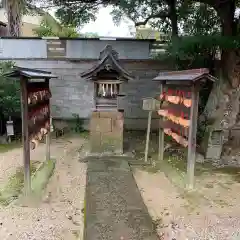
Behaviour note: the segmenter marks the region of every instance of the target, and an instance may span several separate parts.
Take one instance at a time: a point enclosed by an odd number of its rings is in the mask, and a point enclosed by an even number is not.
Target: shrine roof
[[[17,78],[23,76],[27,78],[31,78],[36,79],[43,78],[48,79],[52,78],[56,78],[58,77],[52,74],[51,73],[51,72],[35,69],[27,68],[15,67],[11,72],[4,74],[4,76],[13,78]]]
[[[116,71],[123,80],[131,80],[134,78],[119,64],[118,59],[118,53],[114,50],[113,50],[111,45],[107,45],[100,53],[99,60],[97,64],[90,69],[86,71],[81,74],[81,77],[88,79],[91,79],[95,77],[100,71],[104,70],[109,72],[114,71]]]
[[[202,68],[198,69],[192,69],[188,70],[176,71],[160,72],[158,76],[153,79],[153,81],[188,81],[195,82],[203,80],[207,80],[214,81],[217,79],[215,77],[209,74],[209,70],[205,68]]]

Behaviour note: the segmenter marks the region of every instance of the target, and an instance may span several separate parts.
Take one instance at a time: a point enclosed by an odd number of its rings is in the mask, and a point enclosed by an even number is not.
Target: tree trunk
[[[233,37],[235,32],[234,14],[235,12],[236,7],[235,5],[235,1],[231,0],[231,1],[221,3],[218,8],[217,11],[219,16],[221,20],[222,28],[222,36],[227,37]],[[239,84],[239,80],[235,75],[237,61],[236,54],[237,54],[236,49],[228,49],[222,51],[222,55],[221,60],[222,64],[221,66],[223,70],[223,75],[233,88],[237,88]]]
[[[222,51],[221,64],[218,68],[219,72],[219,80],[215,83],[202,116],[200,118],[200,124],[207,120],[206,124],[207,124],[210,132],[217,130],[221,130],[224,136],[223,141],[224,149],[228,148],[227,155],[231,155],[231,151],[228,150],[233,148],[233,142],[236,147],[240,147],[240,142],[236,141],[239,136],[234,140],[234,135],[236,138],[236,133],[235,129],[240,127],[239,115],[240,111],[240,89],[239,85],[240,77],[240,51],[237,49],[227,49]],[[216,9],[221,19],[222,25],[222,35],[225,37],[234,37],[234,16],[235,4],[232,0],[231,3],[223,3],[219,5],[218,9]],[[208,148],[211,144],[211,139],[208,139]]]
[[[15,37],[19,37],[21,34],[21,18],[24,1],[22,0],[6,0],[5,3],[6,8],[7,12],[8,24],[8,34],[11,36]]]
[[[170,17],[172,29],[172,39],[173,41],[177,39],[178,37],[178,27],[177,20],[178,20],[176,8],[176,0],[169,0],[168,3],[169,7]]]

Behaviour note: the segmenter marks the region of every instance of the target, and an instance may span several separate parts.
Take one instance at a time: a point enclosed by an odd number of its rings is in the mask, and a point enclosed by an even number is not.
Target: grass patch
[[[18,197],[21,193],[24,186],[24,169],[25,168],[21,167],[17,169],[15,174],[10,177],[6,185],[1,189],[0,190],[0,204],[4,205],[8,205],[9,204],[14,200],[18,198]],[[31,175],[35,173],[40,163],[41,162],[33,161],[35,162],[31,162],[30,168],[31,172]]]
[[[70,138],[76,138],[80,137],[86,139],[90,138],[89,137],[89,131],[86,131],[84,130],[78,133],[72,131],[66,132],[61,136],[60,136],[57,138],[55,139],[61,139],[68,140]],[[55,138],[55,137],[56,136],[52,137]]]
[[[21,144],[16,142],[11,142],[13,143],[5,144],[0,144],[0,153],[4,153],[16,148],[20,148],[21,146]]]
[[[85,139],[88,139],[89,137],[89,131],[83,130],[85,131],[80,132],[79,136],[80,134],[80,138],[81,137]]]
[[[35,195],[40,195],[42,191],[46,186],[49,180],[49,179],[52,175],[55,168],[55,163],[57,162],[53,159],[50,159],[50,160],[43,162],[39,168],[32,177],[32,181],[31,185],[32,189],[32,193]]]

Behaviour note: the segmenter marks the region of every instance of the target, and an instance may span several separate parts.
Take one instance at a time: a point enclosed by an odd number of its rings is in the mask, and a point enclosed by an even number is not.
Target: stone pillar
[[[91,153],[96,153],[119,154],[123,154],[123,122],[124,124],[123,112],[113,111],[102,111],[100,112],[93,112],[91,117],[90,124],[90,143]]]

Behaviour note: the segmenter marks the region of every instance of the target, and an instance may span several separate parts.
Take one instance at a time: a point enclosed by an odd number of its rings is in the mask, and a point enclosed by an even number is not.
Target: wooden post
[[[161,161],[163,160],[164,152],[164,132],[161,125],[160,126],[161,120],[160,118],[159,123],[159,139],[158,154],[158,160],[162,160]],[[163,92],[163,84],[161,84],[160,87],[160,94],[164,93]]]
[[[50,99],[46,102],[48,102],[49,110],[49,116],[50,126],[49,131],[46,136],[46,143],[45,141],[46,147],[46,156],[45,160],[47,161],[50,160],[50,140],[51,132],[52,122],[50,108]],[[49,90],[49,79],[45,79],[46,84]]]
[[[194,186],[194,178],[196,151],[196,135],[197,131],[198,111],[199,91],[199,87],[193,84],[191,94],[192,92],[192,98],[191,96],[192,104],[190,112],[190,122],[188,140],[188,149],[187,168],[187,188],[191,190]]]
[[[149,161],[148,160],[149,143],[150,133],[151,123],[152,115],[152,111],[149,111],[148,116],[148,121],[147,132],[146,139],[145,154],[145,162]]]
[[[22,76],[20,80],[21,88],[21,106],[22,126],[22,133],[23,151],[24,171],[24,187],[25,195],[29,195],[31,191],[31,180],[30,161],[30,150],[29,139],[28,120],[28,108],[27,83],[27,79],[23,77]]]
[[[46,144],[45,142],[46,146],[46,156],[45,160],[47,161],[50,160],[50,133],[51,132],[47,133],[46,138]]]
[[[162,161],[164,156],[164,132],[160,124],[161,122],[161,120],[159,120],[159,147],[158,156],[158,160]]]

